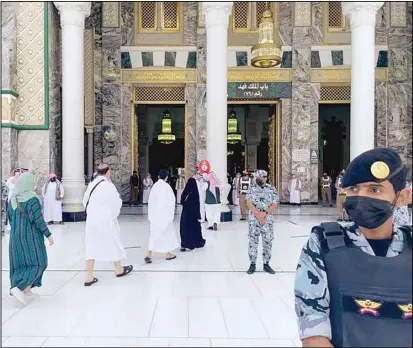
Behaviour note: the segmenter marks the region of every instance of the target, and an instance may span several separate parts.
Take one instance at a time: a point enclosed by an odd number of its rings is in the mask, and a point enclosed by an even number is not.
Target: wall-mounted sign
[[[310,159],[310,163],[313,164],[318,164],[318,150],[311,150]]]
[[[268,99],[287,98],[291,98],[291,82],[253,82],[245,83],[233,82],[228,84],[228,90],[227,94],[229,99]]]
[[[292,152],[292,161],[295,162],[308,162],[310,158],[310,150],[308,149],[293,149]]]

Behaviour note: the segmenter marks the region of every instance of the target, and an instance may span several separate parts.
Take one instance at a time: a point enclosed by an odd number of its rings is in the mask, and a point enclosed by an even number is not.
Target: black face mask
[[[54,178],[50,179],[51,182],[55,182],[56,180],[56,178]]]
[[[388,220],[393,214],[393,210],[394,206],[387,201],[368,197],[356,196],[351,196],[346,198],[343,204],[344,207],[351,218],[358,226],[369,229],[374,229],[380,226]]]
[[[257,185],[261,187],[264,185],[264,182],[260,180],[257,179],[256,182]]]

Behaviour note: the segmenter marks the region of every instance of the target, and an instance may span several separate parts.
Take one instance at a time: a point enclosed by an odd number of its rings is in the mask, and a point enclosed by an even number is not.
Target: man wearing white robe
[[[42,194],[44,202],[44,219],[48,224],[52,224],[57,221],[59,224],[63,224],[62,213],[62,200],[64,196],[64,189],[62,184],[57,178],[56,174],[51,173],[48,178],[42,189]]]
[[[300,206],[301,204],[300,197],[300,193],[302,188],[302,184],[299,178],[297,178],[295,174],[292,174],[289,186],[290,204]]]
[[[114,262],[116,277],[122,277],[130,273],[134,269],[131,265],[122,267],[121,260],[126,258],[126,253],[122,244],[120,236],[120,227],[117,220],[122,206],[122,201],[116,188],[110,179],[110,171],[109,166],[105,164],[101,164],[98,168],[98,175],[94,181],[89,184],[83,200],[83,205],[87,214],[85,236],[86,262],[87,268],[85,286],[90,286],[99,281],[93,275],[94,265],[95,261],[110,262]]]
[[[153,181],[151,177],[151,174],[148,173],[143,181],[143,194],[142,203],[144,204],[148,204],[150,193],[153,186]]]
[[[149,196],[148,209],[148,219],[150,223],[150,235],[148,252],[145,258],[145,263],[152,263],[152,252],[166,253],[166,260],[171,260],[177,258],[171,252],[179,247],[179,243],[176,234],[174,222],[175,210],[175,196],[171,187],[167,182],[168,175],[168,171],[162,169],[159,173],[159,179],[154,185]]]
[[[233,186],[232,184],[233,189],[232,193],[233,197],[232,200],[234,205],[236,209],[234,210],[236,214],[239,214],[240,212],[240,199],[241,179],[241,174],[239,173],[238,172],[233,180]]]
[[[175,190],[176,188],[177,196],[177,204],[182,204],[181,199],[182,193],[185,187],[186,183],[183,174],[179,174],[179,177],[176,183]]]

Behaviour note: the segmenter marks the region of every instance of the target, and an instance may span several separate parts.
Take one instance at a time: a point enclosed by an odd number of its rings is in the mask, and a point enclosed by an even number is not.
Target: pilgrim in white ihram
[[[300,200],[300,193],[302,189],[302,184],[299,178],[297,178],[295,174],[292,174],[291,179],[289,184],[290,204],[296,205],[300,205],[301,201]]]
[[[142,200],[143,204],[148,204],[148,202],[151,190],[153,186],[153,181],[151,177],[151,174],[148,173],[143,181],[143,196]]]
[[[151,257],[153,252],[166,253],[166,259],[171,260],[177,257],[170,252],[179,247],[179,243],[176,234],[174,222],[175,210],[175,196],[171,187],[167,182],[168,172],[165,170],[161,170],[159,174],[159,179],[154,185],[149,196],[148,209],[148,219],[150,223],[150,234],[149,247],[147,255],[145,258],[145,263],[151,263],[152,261]]]

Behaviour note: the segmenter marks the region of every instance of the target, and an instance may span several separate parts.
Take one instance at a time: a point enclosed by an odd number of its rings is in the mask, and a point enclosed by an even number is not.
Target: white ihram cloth
[[[44,220],[47,222],[62,222],[62,200],[56,200],[56,192],[59,184],[60,196],[62,199],[64,196],[64,190],[63,186],[60,182],[54,181],[56,182],[50,182],[50,181],[44,185],[42,189],[42,193],[44,201]]]
[[[241,181],[241,177],[237,178],[236,176],[233,180],[233,192],[232,190],[233,205],[239,206],[238,205],[240,204],[239,200],[239,196]]]
[[[290,199],[290,203],[296,204],[300,204],[300,192],[302,188],[301,182],[300,180],[296,178],[291,180],[289,185]]]
[[[150,232],[149,249],[150,251],[163,253],[170,252],[179,247],[179,243],[177,238],[174,224],[175,206],[175,196],[170,185],[160,178],[154,185],[149,196],[148,209],[148,219],[150,223]]]
[[[218,225],[220,223],[221,211],[221,204],[205,204],[206,217],[208,221],[208,227],[213,227],[213,224],[215,223]]]
[[[153,180],[150,178],[145,178],[143,181],[143,196],[142,200],[143,204],[147,204],[148,202],[152,186],[153,186]]]
[[[196,181],[198,188],[200,203],[200,210],[201,222],[205,222],[205,218],[206,214],[205,209],[205,201],[206,197],[207,183],[201,179],[200,180],[196,180]]]
[[[109,181],[106,177],[98,176],[94,181],[90,183],[84,196],[83,205],[85,208],[88,201],[86,225],[85,238],[86,260],[93,259],[97,261],[119,261],[126,258],[126,254],[120,238],[120,228],[117,220],[122,206],[122,201],[116,188],[113,183]],[[97,185],[95,190],[91,193],[92,189]]]

